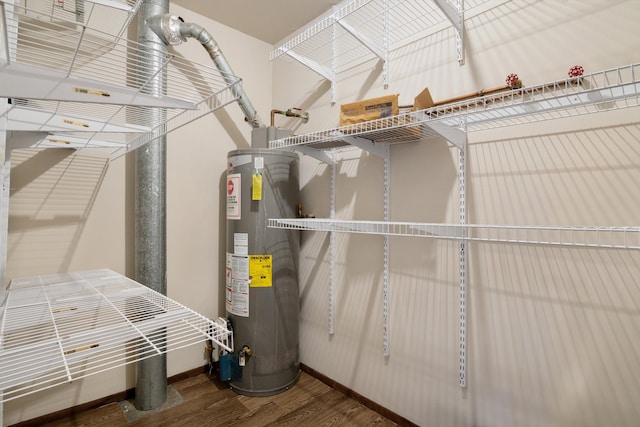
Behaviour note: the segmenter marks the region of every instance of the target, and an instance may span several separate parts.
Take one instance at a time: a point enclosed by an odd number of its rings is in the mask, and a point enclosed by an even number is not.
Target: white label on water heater
[[[264,157],[255,157],[254,160],[254,167],[256,170],[260,170],[264,168]]]
[[[248,265],[249,258],[246,256],[241,256],[231,255],[231,267],[230,278],[230,287],[227,288],[227,309],[229,313],[239,316],[249,317],[249,269]]]
[[[241,174],[228,174],[227,177],[227,219],[233,219],[231,220],[241,219]]]
[[[248,256],[248,233],[234,233],[234,254],[239,255]]]

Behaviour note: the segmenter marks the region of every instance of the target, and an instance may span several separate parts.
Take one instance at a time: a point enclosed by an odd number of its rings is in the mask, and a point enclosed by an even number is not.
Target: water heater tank
[[[230,384],[237,393],[252,396],[266,396],[282,392],[295,383],[299,374],[299,350],[298,323],[299,301],[298,274],[299,232],[294,230],[272,229],[266,227],[267,218],[293,218],[299,201],[298,154],[257,148],[232,151],[228,153],[227,191],[226,282],[226,311],[234,332],[234,347],[236,354],[243,356],[242,379],[232,380]],[[243,348],[250,349],[246,354],[239,354]]]

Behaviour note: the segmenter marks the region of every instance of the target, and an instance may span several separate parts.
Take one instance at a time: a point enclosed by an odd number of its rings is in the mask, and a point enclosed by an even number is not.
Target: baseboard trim
[[[121,402],[121,401],[134,398],[135,394],[134,387],[102,398],[58,411],[12,425],[11,427],[36,427],[48,423],[54,422],[64,418],[72,417],[85,411],[98,408],[109,404]],[[208,373],[209,369],[207,365],[172,376],[167,379],[167,384],[171,384],[182,380],[188,378],[196,376],[202,373]]]
[[[11,427],[35,427],[73,416],[88,410],[94,409],[108,404],[117,403],[134,397],[134,389],[132,388],[102,398],[58,411],[12,425]],[[419,426],[396,413],[373,401],[319,372],[304,364],[300,364],[300,369],[306,373],[356,401],[401,426],[415,426]],[[208,366],[203,366],[169,377],[166,383],[170,384],[208,372],[209,370]]]
[[[419,427],[418,425],[364,396],[347,387],[306,365],[300,363],[300,369],[304,372],[314,377],[329,386],[366,407],[376,412],[399,425],[404,426]]]

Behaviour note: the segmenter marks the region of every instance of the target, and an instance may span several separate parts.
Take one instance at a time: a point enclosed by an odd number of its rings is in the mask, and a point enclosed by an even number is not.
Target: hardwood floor
[[[100,427],[129,426],[193,426],[197,425],[216,426],[395,426],[395,423],[322,382],[307,373],[302,372],[296,385],[286,392],[271,397],[252,397],[240,396],[232,391],[223,383],[211,379],[204,373],[178,381],[171,384],[184,400],[170,408],[149,414],[137,420],[128,422],[123,410],[123,403],[114,403],[38,425],[55,427],[82,426]]]

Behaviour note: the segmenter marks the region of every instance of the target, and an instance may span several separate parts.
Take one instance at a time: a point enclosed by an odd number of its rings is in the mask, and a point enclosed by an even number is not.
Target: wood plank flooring
[[[135,421],[128,422],[119,403],[113,403],[40,425],[52,427],[87,426],[95,427],[140,426],[193,426],[197,425],[218,426],[393,426],[397,424],[325,384],[307,373],[302,372],[296,385],[286,392],[271,397],[253,397],[239,396],[228,388],[226,384],[211,379],[204,373],[178,381],[172,384],[182,397],[184,401],[171,408],[147,415]]]

